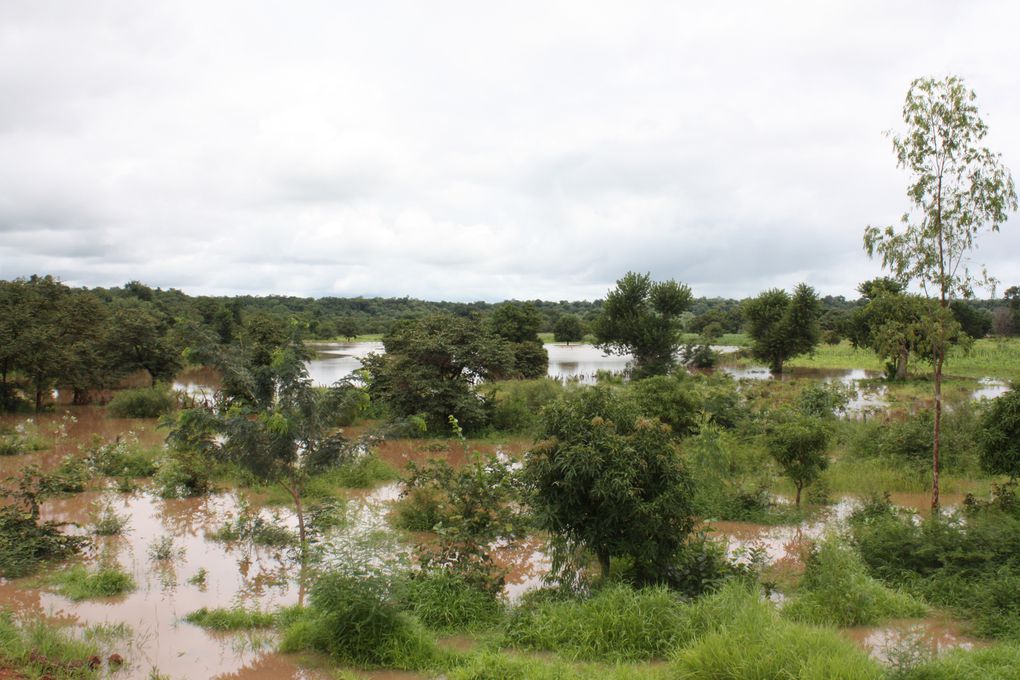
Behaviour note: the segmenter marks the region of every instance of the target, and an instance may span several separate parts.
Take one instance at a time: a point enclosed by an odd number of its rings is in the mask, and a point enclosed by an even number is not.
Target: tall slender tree
[[[898,166],[908,171],[911,180],[906,191],[912,207],[902,216],[900,228],[870,226],[865,230],[864,245],[869,256],[878,255],[895,278],[903,283],[916,282],[928,297],[936,298],[939,303],[933,321],[934,413],[932,509],[939,508],[939,467],[942,402],[942,375],[952,314],[949,306],[955,296],[970,297],[975,283],[989,281],[986,272],[971,272],[968,255],[981,231],[997,231],[1009,212],[1018,208],[1012,173],[1001,163],[1001,157],[980,144],[988,132],[975,104],[976,96],[959,77],[950,76],[941,80],[923,78],[912,81],[902,112],[907,131],[892,138]]]

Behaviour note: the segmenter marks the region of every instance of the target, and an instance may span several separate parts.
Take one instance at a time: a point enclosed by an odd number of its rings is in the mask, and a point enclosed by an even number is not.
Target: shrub
[[[1013,477],[1020,475],[1020,390],[1013,388],[993,401],[981,420],[980,457],[982,466],[986,471],[997,474],[1007,474]]]
[[[294,545],[298,539],[292,531],[281,525],[281,518],[275,514],[271,520],[264,519],[258,510],[252,510],[247,500],[242,498],[239,502],[239,511],[237,517],[232,521],[205,535],[211,540],[224,542],[247,541],[255,545],[275,547],[283,547]]]
[[[72,600],[77,601],[96,598],[116,596],[134,590],[136,584],[132,576],[116,567],[102,567],[95,572],[91,572],[81,565],[77,565],[65,571],[59,573],[52,577],[52,581],[57,587],[58,592]]]
[[[177,548],[174,543],[174,538],[170,535],[165,535],[151,544],[148,551],[150,559],[154,561],[169,561],[183,556],[184,552],[184,548]]]
[[[210,461],[194,450],[171,449],[166,451],[156,464],[157,468],[153,480],[157,494],[164,498],[179,498],[200,495],[208,492],[212,485],[212,471]]]
[[[655,376],[632,382],[631,389],[640,412],[649,417],[657,418],[671,427],[674,434],[684,436],[696,431],[700,420],[701,402],[693,381],[686,378],[684,373]]]
[[[498,431],[517,433],[530,433],[535,431],[539,424],[539,415],[542,408],[553,401],[563,391],[563,387],[559,381],[548,378],[500,382],[492,385],[487,397],[492,406],[490,420],[491,426]]]
[[[319,578],[311,590],[309,607],[288,626],[280,650],[286,652],[309,648],[327,653],[337,662],[361,666],[380,666],[408,670],[420,670],[434,666],[440,655],[435,643],[414,620],[400,610],[383,580],[375,577],[360,578],[342,573],[328,573]]]
[[[27,452],[27,448],[23,439],[15,435],[0,435],[0,456],[8,456],[19,455]]]
[[[861,559],[852,549],[840,543],[841,539],[833,533],[812,546],[803,579],[798,587],[797,596],[783,607],[783,614],[791,620],[821,625],[832,625],[844,627],[860,625],[873,625],[887,619],[920,616],[925,613],[925,606],[909,595],[891,590],[869,576]]]
[[[96,535],[105,536],[109,536],[122,534],[129,523],[130,519],[127,515],[120,515],[116,513],[112,505],[107,502],[94,516],[92,533]]]
[[[157,418],[170,413],[177,406],[176,395],[166,385],[158,385],[153,387],[124,390],[117,393],[107,406],[107,411],[110,416],[118,418]]]
[[[41,522],[39,518],[39,503],[51,492],[47,487],[48,480],[33,465],[23,469],[16,488],[1,489],[6,497],[15,502],[0,506],[0,577],[15,578],[33,573],[43,561],[67,558],[79,552],[89,542],[87,537],[66,535],[60,531],[63,524],[52,522]]]
[[[92,444],[85,449],[87,462],[97,474],[114,477],[145,477],[152,476],[157,468],[156,463],[157,451],[152,449],[141,449],[135,444],[120,440],[110,443],[104,443],[100,435],[93,435]]]

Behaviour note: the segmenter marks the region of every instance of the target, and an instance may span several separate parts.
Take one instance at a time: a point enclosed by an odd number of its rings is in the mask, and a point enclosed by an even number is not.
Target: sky
[[[697,296],[743,297],[805,281],[822,294],[854,296],[857,284],[882,272],[861,248],[865,226],[893,224],[908,207],[906,173],[897,168],[887,132],[902,130],[902,103],[913,78],[958,75],[973,89],[989,133],[984,142],[1020,173],[1020,2],[882,1],[576,2],[218,1],[0,1],[0,279],[49,273],[74,286],[115,286],[133,280],[198,295],[405,296],[434,300],[597,299],[629,270],[685,282]],[[998,233],[982,233],[973,258],[1006,286],[1020,284],[1020,216],[1013,215]]]

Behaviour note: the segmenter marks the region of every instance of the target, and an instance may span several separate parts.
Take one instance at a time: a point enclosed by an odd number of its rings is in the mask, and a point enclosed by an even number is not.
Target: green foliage
[[[294,544],[297,539],[293,532],[282,525],[279,516],[274,516],[268,520],[257,510],[253,510],[248,502],[242,497],[238,503],[238,512],[236,517],[216,530],[207,534],[207,538],[216,541],[226,542],[247,541],[255,545],[275,547],[286,547]]]
[[[653,375],[668,372],[674,364],[674,356],[679,346],[679,332],[682,324],[680,315],[691,305],[692,297],[689,287],[671,280],[653,283],[648,274],[642,275],[629,271],[607,295],[600,314],[592,325],[598,346],[606,352],[633,355],[638,375]]]
[[[181,498],[202,495],[208,492],[212,487],[212,478],[213,470],[208,458],[199,451],[176,448],[170,448],[156,462],[156,470],[153,480],[156,493],[163,498]]]
[[[497,431],[517,433],[530,433],[536,431],[540,423],[540,412],[543,407],[557,398],[564,388],[559,381],[547,377],[534,380],[520,380],[499,382],[493,385],[487,396],[492,406],[490,424]]]
[[[830,437],[830,433],[824,422],[819,418],[797,415],[771,425],[767,434],[766,443],[769,452],[794,484],[796,489],[796,506],[800,505],[803,488],[818,479],[829,463],[826,451]]]
[[[156,458],[158,454],[158,449],[145,449],[140,447],[135,443],[123,441],[118,437],[117,441],[105,444],[99,435],[93,435],[91,444],[84,449],[85,456],[89,466],[97,474],[108,476],[144,477],[152,476],[157,470]]]
[[[28,448],[24,440],[20,437],[16,435],[0,435],[0,456],[8,456],[19,455],[27,452]]]
[[[95,571],[90,571],[82,565],[76,565],[71,568],[53,575],[50,579],[60,594],[74,601],[115,596],[135,590],[136,584],[132,576],[116,567],[101,567]]]
[[[782,614],[791,620],[819,625],[831,625],[843,627],[878,624],[887,619],[923,616],[926,610],[925,606],[909,595],[891,590],[869,576],[865,566],[858,555],[844,543],[844,538],[833,534],[812,546],[803,578],[798,587],[796,596],[783,607]]]
[[[40,521],[39,504],[53,492],[47,485],[46,477],[42,476],[37,469],[30,466],[22,471],[21,477],[8,479],[8,483],[15,482],[16,486],[3,489],[4,495],[13,502],[0,506],[0,577],[14,578],[34,573],[44,561],[64,559],[80,552],[88,542],[88,537],[67,535],[61,532],[62,523]]]
[[[496,306],[489,320],[493,333],[507,341],[513,354],[513,377],[528,379],[539,378],[546,375],[548,367],[548,355],[538,335],[542,321],[536,307],[532,303],[506,302]]]
[[[884,676],[882,668],[851,642],[843,638],[834,631],[786,622],[780,618],[774,608],[757,593],[733,587],[709,598],[700,606],[702,619],[699,623],[706,631],[690,646],[677,651],[673,657],[673,677],[689,680],[713,680],[721,678],[732,678],[766,680],[777,678],[804,680],[878,680]]]
[[[79,640],[45,619],[16,618],[10,611],[0,610],[0,663],[6,672],[10,669],[10,678],[51,678],[55,680],[75,680],[95,677],[95,673],[88,665],[88,661],[99,652],[99,647],[94,642]]]
[[[119,535],[123,533],[130,521],[129,516],[117,514],[110,502],[102,505],[98,512],[93,516],[92,533],[96,535],[105,536]]]
[[[559,316],[553,328],[554,338],[555,342],[562,342],[568,344],[572,342],[580,342],[584,336],[584,327],[580,318],[575,315],[569,314]]]
[[[1017,670],[1020,666],[1020,644],[998,644],[993,646],[971,649],[955,648],[926,663],[907,670],[897,675],[895,680],[1014,680],[1018,677]]]
[[[401,605],[430,629],[441,631],[455,631],[493,625],[499,620],[503,612],[503,605],[492,592],[481,589],[474,585],[457,573],[440,569],[416,571],[408,580],[401,593]]]
[[[900,420],[876,420],[855,425],[849,439],[850,452],[855,456],[880,458],[899,465],[905,464],[919,472],[930,468],[933,442],[933,414],[929,411],[922,411],[916,415]],[[959,405],[943,417],[940,463],[940,470],[957,471],[972,470],[979,455],[978,444],[984,431],[978,409],[973,405],[965,403]]]
[[[611,388],[599,386],[566,393],[561,399],[545,408],[542,440],[527,455],[524,472],[533,496],[531,500],[538,525],[569,545],[582,546],[596,554],[605,575],[612,556],[632,558],[638,573],[651,581],[661,578],[693,527],[690,479],[673,444],[668,425],[638,417],[636,408]]]
[[[435,643],[411,617],[401,611],[395,598],[384,581],[376,577],[359,577],[338,573],[327,573],[320,577],[311,589],[309,606],[286,629],[280,651],[288,652],[313,649],[329,654],[336,662],[364,667],[380,666],[406,670],[423,670],[435,665],[440,655]]]
[[[980,443],[980,459],[982,467],[990,473],[1007,474],[1014,478],[1020,475],[1020,391],[1014,387],[993,401],[981,420]]]
[[[631,665],[613,665],[571,664],[553,659],[520,657],[492,652],[483,652],[473,655],[444,675],[452,680],[581,680],[597,677],[607,680],[662,680],[670,676],[667,669],[656,667],[643,667]]]
[[[541,592],[528,598],[514,609],[506,626],[505,639],[508,644],[518,647],[552,651],[571,660],[617,661],[631,661],[666,658],[673,649],[691,641],[694,635],[690,619],[690,609],[677,594],[663,587],[652,587],[639,590],[620,584],[605,586],[587,599],[560,599],[544,597]]]
[[[676,435],[682,437],[690,434],[695,431],[701,421],[700,414],[702,403],[694,381],[685,377],[681,372],[676,374],[655,376],[634,381],[630,385],[635,402],[643,415],[657,418],[669,426]]]
[[[487,424],[487,415],[484,403],[473,390],[473,382],[511,375],[514,369],[514,355],[509,343],[476,320],[445,315],[433,315],[420,319],[401,322],[383,339],[386,354],[365,357],[363,364],[368,374],[368,389],[373,401],[384,404],[395,418],[422,415],[430,432],[438,433],[446,431],[447,417],[454,415],[466,431],[478,430]]]
[[[210,609],[203,607],[186,615],[183,620],[206,629],[220,631],[231,631],[273,627],[276,623],[276,618],[272,613],[256,610],[248,610],[240,608],[218,608]]]
[[[830,418],[845,412],[851,400],[856,397],[856,391],[854,387],[838,381],[830,381],[828,382],[814,382],[801,391],[797,399],[797,406],[799,411],[807,416],[822,418]]]
[[[812,352],[820,339],[819,319],[822,314],[815,290],[805,284],[798,284],[792,297],[781,289],[770,289],[744,302],[743,312],[748,324],[748,332],[753,340],[751,351],[755,357],[769,362],[773,373],[781,373],[787,360],[801,354]]]
[[[406,527],[432,531],[438,534],[438,540],[417,546],[419,561],[426,569],[435,568],[450,569],[474,587],[495,594],[502,589],[504,573],[492,562],[491,547],[495,542],[511,540],[522,534],[526,526],[521,504],[520,484],[509,463],[496,456],[482,457],[476,453],[470,461],[456,470],[443,459],[430,459],[421,466],[409,462],[398,521]]]
[[[175,394],[165,385],[159,385],[151,387],[123,390],[116,393],[113,398],[107,405],[107,412],[111,417],[120,418],[156,418],[168,414],[177,407],[177,400]]]
[[[179,558],[184,555],[184,548],[178,548],[175,544],[173,535],[164,535],[149,545],[148,553],[151,560],[156,561],[171,561]]]

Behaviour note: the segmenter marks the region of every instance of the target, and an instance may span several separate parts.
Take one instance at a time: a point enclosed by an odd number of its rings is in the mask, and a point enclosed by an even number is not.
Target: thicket
[[[129,389],[118,391],[107,405],[107,412],[109,416],[119,418],[156,418],[169,414],[177,407],[177,397],[167,385],[158,385],[153,387]]]

